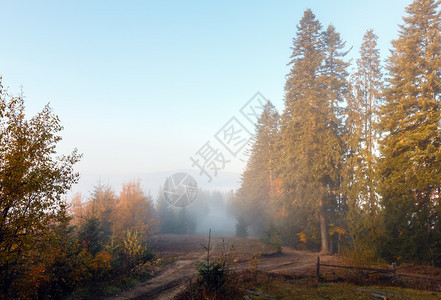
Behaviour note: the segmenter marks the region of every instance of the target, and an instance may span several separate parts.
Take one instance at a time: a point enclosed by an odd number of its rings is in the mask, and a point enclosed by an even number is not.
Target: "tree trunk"
[[[342,235],[338,234],[338,243],[337,250],[337,254],[340,255],[341,251],[341,236]]]
[[[329,236],[329,250],[330,254],[333,254],[334,252],[334,240],[333,236]]]
[[[321,242],[321,252],[326,253],[330,252],[329,251],[328,234],[325,214],[326,214],[324,203],[322,197],[320,200],[319,216],[320,222]]]

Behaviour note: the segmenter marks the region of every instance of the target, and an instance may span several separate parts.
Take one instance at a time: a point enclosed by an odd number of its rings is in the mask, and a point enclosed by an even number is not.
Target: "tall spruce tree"
[[[264,109],[257,123],[249,160],[242,176],[242,183],[237,195],[237,204],[239,212],[239,217],[243,222],[251,227],[253,234],[259,236],[263,234],[266,228],[272,220],[273,216],[271,209],[271,197],[270,192],[272,183],[274,179],[274,157],[277,135],[278,135],[280,118],[279,114],[272,104],[269,102],[264,105]]]
[[[378,133],[377,129],[378,119],[378,109],[381,102],[383,83],[379,51],[377,47],[377,37],[372,30],[368,30],[364,36],[360,51],[360,58],[356,60],[357,69],[352,78],[353,94],[348,98],[347,113],[347,156],[345,178],[345,189],[349,202],[349,209],[347,217],[348,228],[356,250],[361,247],[364,242],[375,245],[378,234],[379,193],[378,188],[377,174]]]
[[[347,211],[346,197],[339,191],[342,181],[344,149],[343,140],[344,135],[343,116],[343,102],[347,99],[349,91],[348,74],[347,68],[351,64],[343,59],[349,51],[344,50],[345,44],[333,25],[329,25],[327,29],[323,34],[324,50],[325,57],[322,69],[322,79],[326,83],[328,104],[332,110],[328,117],[327,121],[332,131],[332,137],[333,143],[331,146],[332,163],[334,167],[334,178],[327,183],[330,189],[328,209],[329,213],[328,219],[329,225],[328,231],[330,235],[330,253],[335,252],[334,246],[336,243],[339,253],[340,249],[340,239],[342,234],[345,233],[344,227],[346,211]]]
[[[297,228],[302,231],[302,236],[312,239],[316,236],[320,236],[321,251],[329,252],[328,225],[329,212],[334,210],[336,192],[339,181],[339,168],[341,160],[341,139],[339,131],[339,120],[337,116],[338,104],[342,99],[345,92],[346,65],[341,59],[345,54],[342,50],[344,44],[331,25],[324,33],[321,25],[310,9],[307,9],[297,28],[296,36],[293,40],[293,51],[289,65],[292,66],[285,85],[285,108],[282,118],[282,140],[283,144],[281,174],[286,202],[286,208],[292,211],[293,223],[303,224],[303,228]]]
[[[400,26],[399,37],[392,42],[393,48],[387,67],[389,74],[388,85],[385,91],[385,104],[382,108],[380,127],[384,136],[381,141],[382,202],[384,209],[387,238],[385,253],[391,257],[401,256],[405,259],[437,263],[441,263],[441,247],[439,243],[440,236],[439,191],[441,187],[440,115],[441,85],[441,21],[438,9],[439,1],[429,0],[416,0],[406,8],[407,16],[403,18],[405,24]]]

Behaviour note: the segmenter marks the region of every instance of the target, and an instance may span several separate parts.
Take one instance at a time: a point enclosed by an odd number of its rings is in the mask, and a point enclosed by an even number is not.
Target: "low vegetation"
[[[362,286],[351,283],[339,282],[340,283],[330,282],[322,282],[318,283],[316,279],[306,278],[297,278],[283,275],[259,273],[257,277],[253,275],[247,274],[243,274],[243,280],[247,289],[253,291],[263,294],[275,297],[278,299],[368,299],[377,299],[372,295],[373,293],[387,297],[398,296],[397,298],[424,299],[438,299],[441,295],[439,292],[433,292],[397,287],[389,287],[374,285],[366,285]],[[263,299],[263,297],[257,297],[249,292],[248,295],[251,299]]]

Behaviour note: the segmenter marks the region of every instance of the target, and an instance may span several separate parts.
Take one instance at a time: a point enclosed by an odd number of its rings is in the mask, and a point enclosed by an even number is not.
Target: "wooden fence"
[[[404,278],[408,278],[415,279],[432,281],[437,282],[441,282],[441,279],[437,279],[425,277],[415,276],[403,274],[397,274],[398,269],[395,264],[392,264],[392,268],[390,269],[386,269],[368,268],[362,267],[344,266],[334,265],[324,264],[320,263],[320,257],[317,257],[317,272],[316,270],[317,280],[319,281],[321,277],[320,276],[320,267],[339,268],[348,269],[382,273],[385,274],[391,274],[392,279]]]

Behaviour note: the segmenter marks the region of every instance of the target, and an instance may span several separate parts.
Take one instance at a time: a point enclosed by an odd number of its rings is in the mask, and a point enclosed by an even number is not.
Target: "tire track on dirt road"
[[[206,258],[206,254],[205,253],[192,260],[179,260],[170,265],[162,272],[160,274],[130,290],[124,292],[119,295],[107,298],[108,299],[128,300],[141,299],[152,299],[165,300],[172,299],[181,291],[185,288],[186,283],[189,278],[197,274],[196,263]]]
[[[314,273],[316,266],[317,253],[315,253],[304,251],[296,250],[289,247],[283,247],[281,255],[270,257],[263,257],[259,264],[259,269],[266,272],[281,273],[295,273],[301,275],[310,275]],[[327,255],[321,256],[322,261],[326,261],[334,259],[334,257]]]

